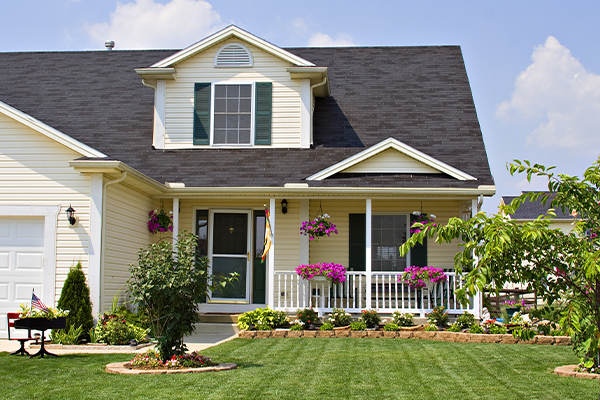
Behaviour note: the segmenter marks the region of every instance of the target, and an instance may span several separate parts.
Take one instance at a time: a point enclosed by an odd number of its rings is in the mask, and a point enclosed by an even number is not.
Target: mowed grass
[[[309,338],[303,339],[237,339],[203,351],[217,362],[236,362],[240,369],[215,373],[129,376],[104,373],[105,364],[132,359],[132,355],[117,354],[105,355],[63,355],[58,358],[31,359],[0,353],[0,398],[5,399],[417,399],[598,399],[599,381],[562,377],[550,373],[556,366],[577,363],[570,347],[558,346],[455,343],[402,339]]]

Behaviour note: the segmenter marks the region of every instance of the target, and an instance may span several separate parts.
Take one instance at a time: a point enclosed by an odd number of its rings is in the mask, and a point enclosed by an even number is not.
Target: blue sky
[[[324,45],[393,46],[457,44],[461,46],[498,194],[484,201],[484,211],[495,212],[501,195],[517,195],[522,190],[545,189],[544,181],[527,185],[521,176],[510,177],[505,167],[506,162],[516,158],[557,166],[557,171],[579,176],[600,154],[600,29],[597,22],[600,11],[600,1],[480,1],[461,0],[431,1],[319,1],[305,0],[300,2],[245,0],[123,0],[119,2],[108,0],[32,0],[24,1],[0,0],[3,12],[0,18],[0,51],[104,50],[104,40],[115,40],[117,49],[146,48],[182,48],[227,25],[233,23],[279,46],[320,46]]]

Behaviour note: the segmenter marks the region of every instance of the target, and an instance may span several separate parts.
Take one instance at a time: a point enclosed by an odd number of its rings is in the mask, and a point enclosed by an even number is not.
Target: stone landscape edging
[[[341,330],[325,331],[317,331],[303,330],[297,331],[285,330],[263,331],[251,331],[243,330],[238,333],[239,338],[255,339],[278,338],[306,338],[323,337],[334,338],[338,337],[371,338],[392,338],[433,340],[450,342],[473,343],[494,343],[517,344],[560,345],[571,345],[571,338],[567,336],[547,336],[539,335],[530,340],[526,341],[514,337],[510,334],[475,334],[458,332],[436,331],[403,330],[399,331],[376,331],[372,330],[362,331]]]
[[[237,364],[233,363],[222,363],[212,367],[196,368],[166,369],[149,370],[139,369],[129,369],[123,366],[131,361],[127,361],[125,362],[120,362],[108,364],[106,365],[105,370],[107,373],[132,375],[151,374],[171,374],[194,373],[217,372],[237,369]]]
[[[45,348],[49,350],[103,350],[126,351],[131,351],[136,350],[154,345],[156,343],[143,343],[135,346],[127,345],[99,345],[95,344],[75,345],[49,344],[45,344]],[[39,349],[40,345],[38,344],[30,344],[29,347],[31,349]]]
[[[587,379],[600,379],[600,374],[595,374],[578,372],[574,370],[577,365],[568,365],[566,366],[557,367],[554,371],[554,374],[561,376],[572,377]]]

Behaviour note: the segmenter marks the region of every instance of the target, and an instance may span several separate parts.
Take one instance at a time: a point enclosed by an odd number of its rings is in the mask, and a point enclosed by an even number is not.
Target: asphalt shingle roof
[[[152,143],[154,90],[144,86],[134,69],[148,66],[173,54],[173,50],[0,53],[0,101],[22,111],[158,181],[183,182],[188,186],[279,186],[291,182],[305,182],[305,178],[385,139],[393,137],[435,158],[476,177],[478,181],[461,181],[442,175],[418,175],[396,174],[375,175],[337,174],[320,182],[309,182],[310,186],[447,187],[467,188],[493,184],[486,153],[460,49],[456,46],[420,47],[291,48],[287,50],[320,66],[328,66],[332,97],[316,99],[314,118],[314,149],[217,149],[153,150]]]
[[[546,215],[550,208],[550,202],[553,198],[549,198],[545,204],[542,204],[540,197],[536,201],[527,201],[522,203],[515,213],[510,215],[511,219],[528,220],[532,220],[537,218],[541,215]],[[570,220],[574,219],[570,214],[569,210],[565,210],[564,214],[562,210],[557,208],[554,211],[556,215],[556,219],[565,219]],[[510,204],[515,199],[520,196],[502,196],[502,201],[506,204]],[[551,192],[545,192],[548,194]]]

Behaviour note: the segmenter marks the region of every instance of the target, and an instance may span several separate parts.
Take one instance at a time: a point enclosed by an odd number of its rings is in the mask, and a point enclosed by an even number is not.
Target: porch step
[[[200,315],[200,323],[231,324],[236,324],[238,320],[239,314],[212,313],[204,313]]]
[[[239,329],[236,324],[230,323],[204,323],[200,322],[202,323],[195,324],[195,335],[222,335],[231,336],[238,333]]]

